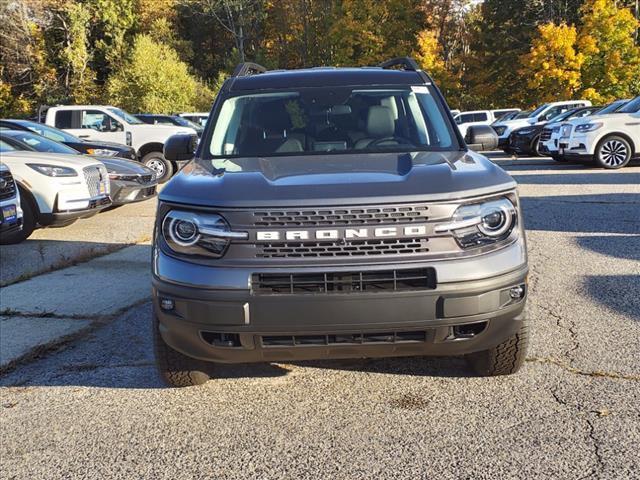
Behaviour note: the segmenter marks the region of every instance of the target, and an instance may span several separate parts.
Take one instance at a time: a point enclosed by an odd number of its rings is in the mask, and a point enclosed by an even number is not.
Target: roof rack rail
[[[410,57],[397,57],[381,63],[378,66],[384,69],[389,69],[398,66],[404,67],[404,70],[415,71],[420,70],[420,67],[414,59]]]
[[[263,66],[256,63],[250,62],[245,62],[238,65],[233,72],[232,77],[236,77],[249,76],[267,72],[267,69]]]

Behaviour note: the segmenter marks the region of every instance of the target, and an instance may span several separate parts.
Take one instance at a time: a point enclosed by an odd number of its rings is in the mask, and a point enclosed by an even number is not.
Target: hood
[[[105,165],[110,173],[115,173],[123,175],[132,175],[136,174],[143,175],[148,175],[153,173],[152,170],[138,162],[128,160],[115,157],[94,157]]]
[[[349,205],[457,199],[503,191],[514,188],[516,183],[507,173],[484,157],[473,152],[451,152],[389,153],[374,153],[358,155],[316,155],[216,160],[217,165],[228,165],[225,170],[212,171],[209,160],[194,160],[182,169],[165,187],[160,196],[161,201],[213,207],[253,207],[331,205]]]
[[[22,162],[37,163],[48,165],[55,165],[82,168],[93,165],[99,165],[101,162],[90,156],[70,154],[45,153],[33,151],[17,151],[13,152],[2,152],[3,161],[12,160],[17,160]]]
[[[88,140],[83,140],[83,144],[89,148],[98,148],[105,147],[113,149],[122,150],[134,150],[132,147],[115,142],[104,141]]]
[[[502,126],[513,128],[516,128],[522,126],[526,126],[531,125],[528,118],[521,118],[523,119],[518,119],[505,121],[501,121],[494,124],[493,126],[497,127]]]
[[[615,112],[610,114],[598,115],[594,115],[581,118],[570,121],[571,124],[576,125],[587,123],[602,121],[606,121],[618,117],[622,117],[632,115],[628,113],[621,113]]]

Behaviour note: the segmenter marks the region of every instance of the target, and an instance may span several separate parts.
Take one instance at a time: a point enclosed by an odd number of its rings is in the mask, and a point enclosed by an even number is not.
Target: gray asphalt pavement
[[[529,312],[534,330],[528,362],[518,375],[500,378],[474,378],[460,358],[333,361],[218,367],[219,378],[199,387],[177,390],[164,388],[154,368],[149,303],[141,304],[77,340],[0,378],[0,470],[4,479],[110,478],[179,479],[208,478],[374,479],[393,478],[440,479],[493,479],[512,478],[559,479],[640,479],[640,260],[640,166],[609,172],[540,159],[509,160],[495,155],[491,156],[518,179],[527,223],[531,266]]]

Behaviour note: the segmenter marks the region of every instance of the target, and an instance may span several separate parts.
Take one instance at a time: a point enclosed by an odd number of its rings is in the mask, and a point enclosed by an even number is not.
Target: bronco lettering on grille
[[[423,225],[410,225],[412,226],[401,227],[391,226],[387,227],[365,228],[327,229],[310,230],[256,231],[256,241],[268,242],[281,240],[298,241],[312,240],[317,241],[328,240],[382,238],[418,237],[427,235],[427,227]]]

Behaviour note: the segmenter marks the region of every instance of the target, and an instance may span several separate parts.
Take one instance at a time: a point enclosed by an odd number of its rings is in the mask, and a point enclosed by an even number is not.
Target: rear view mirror
[[[498,136],[492,127],[487,125],[475,125],[470,126],[465,137],[465,141],[470,149],[477,151],[489,151],[497,149],[499,140]]]
[[[335,116],[336,115],[347,115],[351,114],[351,107],[348,105],[335,105],[330,108],[330,114]]]
[[[198,142],[198,138],[197,135],[185,134],[177,134],[179,135],[174,135],[168,138],[164,146],[164,158],[170,161],[182,161],[191,160],[194,156]]]

